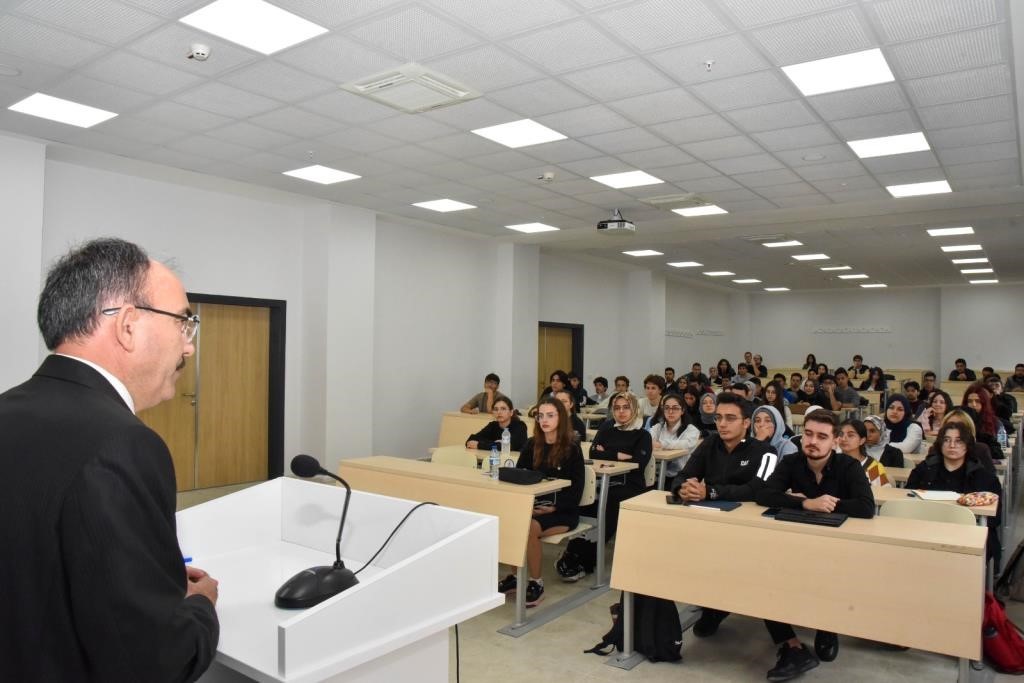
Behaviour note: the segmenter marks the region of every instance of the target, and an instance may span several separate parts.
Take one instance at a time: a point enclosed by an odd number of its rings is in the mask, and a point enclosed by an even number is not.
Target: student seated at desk
[[[698,408],[700,422],[693,422],[700,432],[702,438],[707,438],[708,435],[717,432],[717,426],[715,422],[715,412],[717,404],[718,395],[711,393],[706,393],[700,396]]]
[[[786,437],[785,430],[786,426],[780,413],[774,406],[758,406],[753,412],[750,436],[769,445],[780,458],[796,453],[798,448]]]
[[[542,600],[544,591],[542,572],[542,537],[566,532],[576,527],[579,521],[579,502],[584,488],[585,470],[583,456],[579,446],[573,439],[566,410],[559,400],[549,397],[539,403],[534,421],[533,435],[523,446],[516,467],[540,471],[548,477],[570,480],[570,486],[558,492],[553,502],[546,500],[537,501],[527,541],[526,558],[529,581],[526,590],[526,607],[533,607]],[[508,593],[517,589],[517,579],[513,573],[499,581],[498,592]]]
[[[797,392],[797,404],[812,405],[831,410],[831,403],[828,397],[824,392],[820,390],[815,380],[809,377],[804,382],[801,390]]]
[[[847,419],[840,424],[838,437],[836,442],[842,452],[860,462],[869,481],[873,487],[891,487],[892,484],[886,472],[884,465],[868,454],[866,449],[867,435],[867,430],[864,422],[856,419]]]
[[[671,489],[674,495],[687,502],[697,502],[705,500],[752,501],[765,480],[774,470],[779,458],[766,443],[748,437],[753,409],[749,402],[735,395],[723,392],[719,395],[714,418],[718,431],[709,435],[693,452],[684,467],[672,481]],[[730,613],[705,607],[700,618],[693,627],[694,636],[703,637],[713,636],[721,622]]]
[[[586,441],[586,427],[582,420],[575,414],[575,407],[572,394],[567,390],[561,390],[553,393],[553,397],[559,400],[566,409],[573,434],[574,442],[579,443]]]
[[[597,405],[606,408],[609,396],[608,387],[608,379],[602,376],[598,376],[593,381],[595,392],[589,397],[588,404],[593,405]]]
[[[478,432],[470,435],[465,444],[466,448],[471,449],[490,450],[493,445],[501,446],[501,435],[503,430],[508,428],[511,436],[511,451],[520,451],[527,438],[527,430],[525,424],[515,413],[511,400],[506,397],[502,396],[494,400],[493,414],[495,419]]]
[[[792,437],[794,433],[793,427],[792,414],[787,401],[784,396],[783,384],[778,380],[773,380],[764,387],[763,396],[763,400],[764,404],[774,407],[783,418],[785,428],[784,431],[787,438]]]
[[[953,407],[952,400],[946,392],[934,388],[929,394],[926,406],[919,415],[918,420],[926,437],[933,437],[937,434],[945,416]]]
[[[635,462],[639,468],[626,473],[624,484],[610,487],[607,495],[605,543],[613,537],[616,530],[621,502],[643,492],[646,488],[644,471],[652,455],[652,442],[650,433],[643,428],[643,416],[639,411],[638,400],[632,392],[624,391],[613,394],[610,401],[612,425],[602,424],[594,438],[590,450],[589,457],[595,460],[605,460]],[[581,508],[581,513],[590,517],[597,517],[597,503]]]
[[[973,410],[975,415],[975,423],[978,434],[989,435],[997,445],[1006,442],[1006,432],[993,409],[991,395],[980,381],[969,386],[965,392],[962,402],[961,408]],[[993,457],[1004,457],[1000,446],[998,455],[994,453]]]
[[[867,379],[860,383],[859,390],[864,391],[878,391],[885,392],[887,389],[887,383],[884,372],[880,367],[876,366],[871,368]]]
[[[494,400],[500,397],[505,397],[497,390],[501,379],[494,373],[490,373],[486,375],[484,383],[484,390],[470,398],[466,403],[461,406],[460,411],[464,413],[472,414],[483,413],[491,413],[493,409],[493,404]]]
[[[986,381],[985,385],[991,396],[991,401],[992,407],[1005,432],[1009,434],[1013,432],[1012,418],[1013,414],[1017,412],[1018,407],[1015,397],[1005,392],[1001,378],[997,375],[992,375]]]
[[[757,504],[768,507],[789,508],[831,513],[836,512],[868,519],[874,516],[875,504],[870,484],[860,463],[848,455],[833,452],[838,431],[838,419],[829,411],[819,410],[805,416],[801,455],[784,459],[756,494]],[[764,620],[774,643],[779,647],[777,664],[767,674],[768,681],[786,681],[819,665],[819,660],[833,661],[838,653],[838,637],[833,632],[817,631],[813,654],[802,644],[789,624]]]
[[[902,394],[893,394],[886,400],[885,422],[889,435],[889,444],[905,453],[916,453],[921,444],[923,435],[920,425],[913,420],[908,401]]]
[[[969,447],[971,457],[979,462],[990,473],[995,474],[995,467],[993,457],[997,459],[1002,457],[1002,452],[992,436],[977,433],[976,414],[970,409],[955,408],[946,415],[940,428],[948,424],[961,425],[964,432],[969,432],[973,439],[974,445]],[[929,451],[929,455],[939,454],[940,445],[936,439]]]
[[[961,358],[957,358],[954,364],[955,366],[953,370],[949,373],[948,380],[953,381],[976,381],[977,378],[974,370],[968,368],[965,359]]]
[[[651,374],[644,378],[644,388],[645,396],[639,399],[639,408],[642,415],[646,418],[652,417],[658,409],[665,389],[665,382],[664,378],[658,375]]]
[[[659,409],[652,418],[649,430],[652,440],[653,450],[685,450],[686,454],[665,463],[667,477],[674,477],[682,468],[697,445],[701,437],[700,431],[690,421],[684,408],[684,402],[678,395],[670,394],[663,397]]]
[[[888,444],[889,435],[882,416],[867,416],[864,421],[866,434],[866,453],[886,467],[904,467],[904,455],[902,451]]]

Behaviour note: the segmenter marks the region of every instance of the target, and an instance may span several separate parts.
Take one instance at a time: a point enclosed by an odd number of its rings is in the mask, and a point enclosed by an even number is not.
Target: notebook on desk
[[[785,521],[836,527],[841,526],[846,520],[848,515],[840,513],[827,513],[802,510],[782,509],[775,515],[775,519]]]

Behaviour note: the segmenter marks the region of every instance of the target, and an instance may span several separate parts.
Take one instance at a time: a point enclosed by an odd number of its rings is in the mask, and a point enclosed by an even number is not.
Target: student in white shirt
[[[683,400],[677,394],[667,394],[662,399],[659,409],[652,418],[649,430],[651,434],[652,443],[654,450],[684,450],[685,454],[666,463],[667,482],[671,482],[672,478],[682,469],[689,457],[690,452],[695,448],[700,440],[700,430],[687,418]]]

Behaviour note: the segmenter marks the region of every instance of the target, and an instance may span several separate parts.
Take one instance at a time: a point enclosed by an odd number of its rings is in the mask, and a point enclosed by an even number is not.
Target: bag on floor
[[[556,562],[556,571],[563,577],[577,577],[581,572],[592,573],[596,566],[597,544],[582,537],[578,537],[570,540],[562,554]]]
[[[990,593],[986,593],[983,621],[983,649],[985,657],[998,672],[1010,674],[1024,674],[1024,641],[1018,628],[1006,615],[1002,604]]]
[[[672,662],[681,660],[682,630],[677,607],[673,601],[649,596],[633,594],[633,614],[634,650],[644,655],[652,662],[665,661]],[[612,617],[612,627],[603,637],[601,642],[584,652],[606,656],[614,650],[624,651],[624,636],[622,618],[622,596],[619,602],[609,606]]]
[[[1011,600],[1024,602],[1024,541],[1014,551],[996,582],[994,590],[996,596],[1001,600]]]

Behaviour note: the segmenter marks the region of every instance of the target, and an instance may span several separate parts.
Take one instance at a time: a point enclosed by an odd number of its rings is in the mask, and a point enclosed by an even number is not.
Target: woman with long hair
[[[971,449],[973,456],[989,471],[995,473],[994,460],[1004,457],[995,437],[979,432],[977,428],[977,415],[971,408],[954,408],[946,414],[940,427],[949,424],[961,424],[965,430],[970,432],[975,441],[975,445]],[[930,450],[930,454],[937,453],[937,443],[933,443]]]
[[[584,487],[585,473],[583,456],[579,446],[574,440],[568,415],[562,402],[553,397],[547,397],[539,403],[534,421],[533,436],[527,440],[522,449],[516,467],[542,472],[547,477],[570,480],[570,486],[557,492],[554,501],[540,500],[536,502],[527,541],[526,556],[529,581],[526,590],[526,606],[531,607],[542,601],[544,591],[542,573],[542,537],[566,532],[576,527],[579,521],[579,503]],[[499,582],[498,592],[508,593],[517,589],[516,575],[510,574]]]
[[[773,406],[783,417],[785,425],[785,434],[788,438],[794,435],[792,416],[791,411],[784,397],[784,390],[781,382],[776,380],[767,384],[763,393],[763,398],[765,405]]]
[[[518,417],[509,398],[501,396],[493,401],[492,413],[495,419],[478,432],[470,435],[465,444],[467,449],[477,449],[489,451],[496,442],[500,446],[501,435],[504,429],[509,428],[511,439],[511,450],[520,451],[527,438],[527,431],[525,423]]]
[[[582,420],[575,413],[576,405],[573,400],[573,395],[567,388],[553,393],[553,397],[559,400],[566,409],[575,441],[579,443],[586,441],[586,427]]]
[[[721,358],[716,367],[717,375],[714,382],[721,386],[725,383],[730,382],[735,373],[729,361],[725,358]]]
[[[684,399],[674,394],[667,394],[662,399],[658,410],[652,418],[649,429],[652,441],[652,448],[656,450],[682,450],[686,452],[681,456],[663,464],[666,469],[666,481],[670,483],[675,475],[682,469],[689,457],[690,452],[696,447],[701,437],[700,432],[690,421],[686,414]]]
[[[926,437],[932,437],[936,436],[944,418],[953,407],[952,401],[949,395],[945,392],[935,388],[928,396],[927,402],[927,406],[922,412],[918,420]]]
[[[866,446],[867,440],[867,430],[864,422],[856,419],[847,419],[841,423],[837,443],[843,453],[852,457],[860,462],[869,481],[873,487],[891,487],[892,483],[889,479],[884,466],[874,458],[868,454]]]
[[[889,433],[889,444],[906,454],[916,452],[920,445],[923,437],[920,425],[914,421],[911,413],[908,399],[903,394],[893,394],[886,400],[885,423]]]
[[[815,354],[809,353],[806,357],[805,362],[801,368],[803,370],[816,369],[818,365]]]
[[[884,371],[878,366],[872,367],[866,380],[862,382],[859,388],[862,391],[881,391],[883,392],[887,390],[887,385]]]
[[[965,392],[962,402],[961,407],[973,409],[978,416],[977,423],[978,432],[994,436],[998,442],[999,433],[1002,427],[992,405],[991,395],[987,388],[979,381],[970,385]]]

